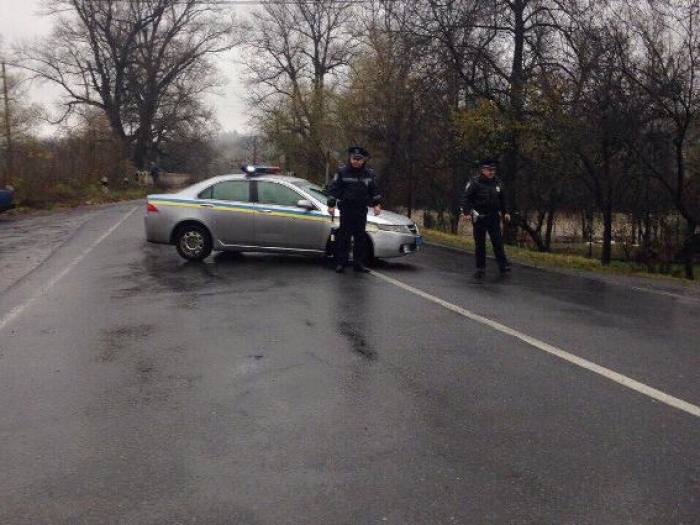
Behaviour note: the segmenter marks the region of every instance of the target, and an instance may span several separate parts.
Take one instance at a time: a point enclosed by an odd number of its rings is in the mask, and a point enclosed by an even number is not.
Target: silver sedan
[[[334,229],[338,227],[339,216],[331,217],[326,206],[326,194],[323,189],[304,179],[278,175],[253,173],[215,177],[196,184],[176,193],[148,195],[145,222],[146,238],[149,242],[175,245],[179,254],[187,260],[204,260],[212,251],[265,252],[316,255],[329,255],[333,253]],[[379,216],[368,212],[367,233],[370,258],[393,258],[415,253],[420,250],[421,238],[416,223],[401,215],[383,210]]]

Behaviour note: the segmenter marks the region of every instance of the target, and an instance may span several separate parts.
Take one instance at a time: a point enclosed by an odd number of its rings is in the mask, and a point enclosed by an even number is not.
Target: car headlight
[[[366,231],[371,232],[384,231],[400,233],[410,233],[408,227],[404,225],[388,225],[382,224],[368,223],[367,226]]]

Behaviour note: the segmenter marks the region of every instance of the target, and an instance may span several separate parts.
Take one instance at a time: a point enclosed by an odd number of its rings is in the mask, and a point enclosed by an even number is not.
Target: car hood
[[[380,215],[376,216],[371,208],[368,214],[368,222],[378,224],[404,225],[408,226],[413,224],[412,220],[405,216],[397,213],[385,210],[381,211]]]
[[[381,211],[380,215],[374,215],[373,208],[368,207],[368,213],[367,222],[369,223],[389,225],[403,225],[408,226],[414,224],[414,221],[403,215],[386,210]],[[336,216],[340,215],[339,211],[336,207]],[[323,211],[328,212],[326,206]]]

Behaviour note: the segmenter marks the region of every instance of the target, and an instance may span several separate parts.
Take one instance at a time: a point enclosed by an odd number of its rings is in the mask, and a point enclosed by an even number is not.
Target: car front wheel
[[[176,247],[179,254],[184,258],[191,261],[199,261],[203,260],[211,254],[213,245],[210,233],[206,228],[198,224],[189,224],[180,228],[176,237]]]

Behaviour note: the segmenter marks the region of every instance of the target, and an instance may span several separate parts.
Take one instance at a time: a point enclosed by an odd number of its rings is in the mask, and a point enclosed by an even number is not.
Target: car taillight
[[[157,213],[158,211],[158,210],[152,203],[148,202],[147,205],[147,212],[149,213],[153,213],[151,212]]]

